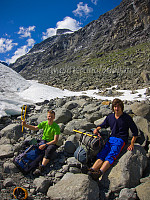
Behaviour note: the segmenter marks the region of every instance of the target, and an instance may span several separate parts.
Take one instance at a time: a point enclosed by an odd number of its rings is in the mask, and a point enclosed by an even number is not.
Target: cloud
[[[93,10],[91,7],[88,7],[88,4],[83,4],[83,2],[79,2],[79,4],[77,4],[77,9],[73,11],[73,14],[76,16],[83,17],[87,17],[85,18],[89,17],[89,14],[94,11]]]
[[[0,53],[5,53],[11,50],[13,47],[18,45],[18,43],[13,43],[13,40],[4,38],[0,38]]]
[[[98,0],[91,0],[92,3],[96,5],[97,5]]]
[[[48,31],[44,32],[43,31],[43,36],[42,38],[43,40],[48,38],[49,37],[56,35],[57,28],[58,29],[70,29],[71,31],[75,31],[81,28],[80,25],[80,23],[74,19],[68,16],[64,18],[63,21],[58,21],[56,25],[56,28],[50,28],[46,30]]]
[[[34,31],[35,31],[35,26],[29,26],[28,28],[20,27],[19,26],[19,30],[18,35],[19,33],[21,38],[27,37],[31,37],[31,32]]]
[[[17,49],[14,54],[10,59],[6,59],[6,62],[9,63],[13,63],[20,57],[24,55],[29,52],[29,51],[33,46],[35,43],[34,39],[28,39],[27,41],[27,45],[25,45]]]

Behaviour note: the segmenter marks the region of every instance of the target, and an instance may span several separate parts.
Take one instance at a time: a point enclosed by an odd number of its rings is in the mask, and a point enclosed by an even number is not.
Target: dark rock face
[[[132,80],[133,75],[138,78],[142,71],[148,69],[149,59],[147,56],[149,55],[149,46],[150,39],[149,35],[150,29],[150,0],[123,0],[116,8],[100,16],[97,20],[93,21],[81,29],[71,34],[62,34],[65,30],[61,30],[58,35],[51,37],[36,45],[32,48],[28,54],[19,58],[15,63],[10,66],[24,77],[27,79],[36,79],[43,83],[54,86],[75,90],[88,89],[92,89],[99,86],[100,87],[114,84],[116,81],[120,84],[123,79]],[[131,69],[134,74],[130,75],[127,72],[125,78],[123,70]],[[121,69],[119,75],[115,73],[121,65]],[[142,83],[142,80],[135,80],[139,83]],[[94,81],[92,80],[94,75]],[[131,84],[135,86],[135,83]],[[105,73],[109,71],[109,73]],[[143,46],[136,46],[141,45]]]

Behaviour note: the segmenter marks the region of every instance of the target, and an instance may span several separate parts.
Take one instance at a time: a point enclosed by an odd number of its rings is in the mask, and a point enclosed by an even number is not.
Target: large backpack
[[[105,143],[102,137],[99,137],[92,134],[92,132],[84,132],[76,130],[72,130],[76,133],[77,138],[79,138],[79,145],[75,152],[74,151],[74,156],[77,160],[83,164],[86,164],[94,159],[100,150],[101,150]]]
[[[19,155],[15,157],[13,161],[15,165],[19,168],[22,173],[26,174],[35,170],[37,167],[39,163],[42,159],[44,155],[44,151],[43,151],[39,149],[39,145],[31,145],[31,146],[27,148],[24,152],[19,154]]]

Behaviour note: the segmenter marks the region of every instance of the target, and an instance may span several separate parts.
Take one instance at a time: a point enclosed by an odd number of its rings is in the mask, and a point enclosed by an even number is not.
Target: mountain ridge
[[[102,67],[104,72],[111,66],[115,70],[116,70],[115,66],[118,66],[118,62],[108,66],[99,64],[92,66],[96,59],[103,58],[112,52],[121,50],[125,50],[144,43],[149,45],[150,39],[149,35],[150,29],[150,0],[124,0],[115,8],[100,16],[98,19],[91,22],[84,27],[73,33],[53,36],[34,46],[29,52],[29,53],[21,57],[12,65],[9,66],[18,72],[27,79],[37,79],[39,82],[62,88],[78,90],[81,89],[94,88],[99,86],[102,87],[104,82],[105,86],[107,78],[107,83],[112,81],[110,85],[114,84],[110,77],[105,76],[103,81],[99,80],[99,74],[95,74],[96,84],[95,84],[90,76],[94,76],[91,70],[101,72]],[[139,65],[144,61],[144,66],[141,70],[147,70],[147,66],[149,62],[145,62],[144,58]],[[130,62],[130,59],[124,58],[124,62],[126,61]],[[133,68],[132,64],[126,67]],[[80,79],[80,85],[76,82]],[[86,71],[91,73],[82,73]],[[135,67],[135,72],[138,70]],[[139,71],[136,76],[139,75]],[[121,63],[122,66],[125,65]]]

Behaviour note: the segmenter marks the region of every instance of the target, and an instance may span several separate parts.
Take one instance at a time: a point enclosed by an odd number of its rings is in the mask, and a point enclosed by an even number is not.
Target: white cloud
[[[6,59],[6,62],[9,63],[13,63],[20,57],[26,54],[27,52],[28,54],[28,51],[32,48],[35,43],[36,42],[32,39],[28,39],[27,41],[27,45],[25,45],[17,49],[14,54],[11,58],[12,59]]]
[[[49,37],[56,35],[56,33],[57,29],[55,28],[48,28],[46,32],[43,32],[42,40],[43,39],[44,40],[48,38]]]
[[[56,25],[56,28],[50,28],[46,30],[48,31],[44,32],[43,31],[43,36],[42,38],[43,40],[49,37],[56,35],[57,28],[58,29],[70,29],[71,31],[75,31],[81,28],[80,25],[80,23],[74,19],[68,16],[64,18],[63,21],[58,21]]]
[[[19,45],[17,43],[13,43],[13,40],[4,38],[0,38],[0,53],[5,53],[11,50],[14,46]]]
[[[98,0],[91,0],[92,3],[96,5],[97,5]]]
[[[19,30],[18,34],[20,34],[20,37],[31,37],[31,32],[34,31],[35,31],[35,26],[29,26],[28,28],[20,27],[19,26]]]
[[[75,16],[84,17],[89,17],[89,14],[94,11],[93,10],[91,7],[88,7],[88,4],[83,4],[83,2],[79,2],[79,4],[77,4],[77,9],[73,11],[73,12]]]

